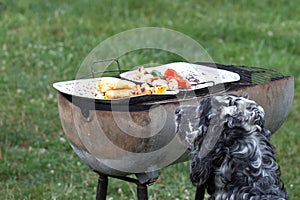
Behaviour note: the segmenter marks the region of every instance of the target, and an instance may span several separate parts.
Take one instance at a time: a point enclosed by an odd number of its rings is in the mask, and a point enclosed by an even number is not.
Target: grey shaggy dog
[[[280,178],[280,170],[274,156],[274,148],[270,142],[271,132],[264,128],[264,112],[263,108],[253,101],[243,97],[232,95],[225,95],[221,96],[216,96],[203,100],[199,106],[182,106],[176,109],[176,121],[177,131],[180,135],[185,143],[190,146],[192,160],[190,166],[190,178],[193,183],[197,185],[196,199],[204,199],[205,188],[210,196],[210,200],[281,200],[288,199],[283,183]]]

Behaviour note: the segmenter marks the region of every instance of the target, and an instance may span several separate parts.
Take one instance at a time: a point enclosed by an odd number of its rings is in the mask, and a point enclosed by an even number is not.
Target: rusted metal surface
[[[205,97],[196,97],[182,100],[178,99],[151,103],[144,103],[137,105],[112,105],[109,107],[83,99],[75,99],[60,93],[58,95],[58,104],[60,116],[64,131],[74,150],[88,166],[102,173],[110,175],[122,175],[145,170],[154,163],[158,168],[165,165],[166,160],[175,160],[171,163],[186,161],[188,157],[187,147],[182,143],[176,134],[174,112],[177,107],[184,104],[195,105]],[[228,91],[226,93],[241,95],[248,94],[250,99],[253,99],[265,109],[266,117],[266,127],[273,132],[279,129],[287,116],[292,104],[294,91],[294,81],[293,77],[285,77],[285,78],[261,84]],[[118,165],[123,165],[128,171],[123,171],[118,169]],[[136,154],[144,154],[152,156],[136,157]],[[171,148],[163,148],[171,144]],[[160,153],[155,154],[156,151]]]
[[[275,81],[249,87],[246,88],[241,91],[235,91],[230,93],[243,95],[248,94],[250,99],[252,99],[262,106],[265,111],[265,115],[266,127],[273,133],[279,129],[287,117],[293,102],[294,94],[294,77],[288,77],[286,78]]]
[[[69,141],[83,150],[86,151],[86,149],[84,145],[82,143],[80,139],[76,128],[74,125],[74,119],[72,109],[73,111],[73,105],[60,93],[58,93],[58,107],[60,118],[64,132]]]
[[[174,111],[177,107],[177,103],[171,104],[167,106],[145,106],[145,110],[132,111],[128,112],[122,108],[112,108],[114,111],[101,110],[95,109],[89,110],[88,115],[84,116],[82,111],[85,105],[91,103],[86,99],[86,104],[82,102],[78,106],[75,99],[72,103],[68,98],[59,92],[58,102],[61,119],[64,131],[70,142],[74,150],[88,166],[100,172],[110,175],[123,175],[135,171],[139,173],[147,170],[153,163],[163,166],[166,161],[166,157],[172,154],[172,160],[178,160],[181,155],[185,152],[186,148],[176,136],[174,122]],[[169,143],[176,143],[172,144],[178,148],[172,153],[167,149],[161,150],[162,147],[169,145]],[[142,153],[149,155],[150,153],[151,161],[147,156],[143,158]],[[124,166],[125,170],[115,170],[120,166]],[[116,164],[106,163],[113,159]],[[107,167],[107,165],[114,165],[117,167]],[[159,150],[159,154],[154,153]]]

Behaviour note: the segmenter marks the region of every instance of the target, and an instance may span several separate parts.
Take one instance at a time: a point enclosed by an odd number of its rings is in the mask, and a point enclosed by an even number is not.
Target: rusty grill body
[[[273,132],[279,129],[287,116],[292,104],[294,91],[294,81],[293,77],[284,75],[276,71],[255,67],[239,66],[204,63],[198,63],[200,64],[234,72],[240,75],[240,81],[228,83],[198,90],[191,94],[185,93],[172,98],[156,100],[156,99],[144,102],[127,102],[127,104],[108,104],[61,93],[58,93],[58,106],[61,120],[64,131],[73,149],[84,162],[92,169],[103,175],[114,176],[125,176],[129,174],[141,173],[149,171],[154,166],[156,170],[162,167],[166,166],[165,160],[173,160],[171,164],[189,160],[189,153],[186,146],[180,141],[180,137],[176,136],[174,112],[179,105],[196,105],[202,100],[212,95],[228,93],[228,94],[247,95],[259,104],[265,109],[265,113],[266,127]],[[172,155],[170,149],[162,150],[168,143],[173,143],[177,148],[172,150]],[[144,154],[152,156],[141,157],[143,156],[135,157],[135,154]],[[153,136],[151,129],[159,130]],[[160,150],[160,153],[155,155],[156,150]],[[160,120],[163,115],[165,120]],[[181,154],[176,156],[176,151]],[[133,152],[132,156],[127,152]],[[134,134],[128,134],[129,131]]]

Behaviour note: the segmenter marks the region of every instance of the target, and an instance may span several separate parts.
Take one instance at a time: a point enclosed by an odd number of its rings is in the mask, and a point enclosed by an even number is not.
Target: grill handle
[[[129,71],[127,70],[122,70],[120,66],[120,64],[118,60],[119,59],[113,58],[112,59],[108,59],[98,60],[93,61],[91,65],[90,66],[90,73],[83,76],[79,77],[79,79],[82,79],[90,77],[95,78],[95,75],[106,73],[119,73],[119,75],[124,72]],[[119,69],[115,70],[111,70],[99,71],[95,71],[95,67],[94,69],[95,64],[99,63],[103,63],[105,62],[116,62],[117,64],[117,68]]]

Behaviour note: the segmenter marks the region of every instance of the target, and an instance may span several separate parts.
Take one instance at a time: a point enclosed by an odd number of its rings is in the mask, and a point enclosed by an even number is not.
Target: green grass
[[[295,95],[293,107],[285,123],[271,139],[277,149],[277,158],[282,170],[282,174],[290,199],[300,199],[300,141],[299,137],[300,109],[299,103],[300,97],[300,61],[299,57],[300,53],[300,1],[245,1],[202,1],[158,0],[141,2],[136,0],[122,1],[84,1],[60,1],[56,0],[47,2],[38,0],[1,0],[0,5],[0,151],[0,199],[94,199],[98,177],[87,168],[71,149],[63,134],[57,108],[56,92],[51,85],[57,81],[74,79],[81,63],[87,54],[102,41],[115,34],[137,27],[164,27],[184,33],[199,42],[208,52],[215,62],[220,63],[258,66],[278,70],[287,75],[293,75],[295,79]],[[149,188],[149,195],[153,199],[193,199],[194,186],[189,182],[188,171],[188,163],[182,163],[161,170],[159,181]],[[154,51],[126,55],[121,63],[128,66],[149,62],[167,62],[177,60],[176,56],[160,55]],[[134,199],[135,193],[134,185],[115,180],[110,180],[108,196],[114,199]]]

